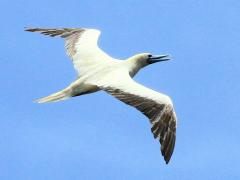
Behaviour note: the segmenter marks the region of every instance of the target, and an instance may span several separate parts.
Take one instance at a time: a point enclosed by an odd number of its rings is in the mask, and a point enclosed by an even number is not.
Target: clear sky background
[[[1,23],[0,44],[0,80],[1,84],[0,111],[0,180],[67,180],[92,179],[103,180],[109,179],[120,180],[144,180],[149,179],[154,180],[177,179],[181,180],[224,179],[240,179],[240,112],[240,80],[240,0],[136,0],[116,1],[70,0],[66,1],[48,0],[35,1],[29,0],[20,0],[14,1],[0,0],[0,19]],[[178,118],[177,140],[174,153],[169,165],[165,165],[159,149],[159,143],[153,139],[148,120],[140,113],[103,92],[79,97],[57,103],[47,104],[39,104],[33,103],[34,99],[48,95],[65,87],[75,79],[76,75],[71,62],[65,54],[62,40],[25,32],[24,27],[87,27],[100,29],[102,33],[99,44],[107,53],[116,58],[123,59],[140,52],[150,52],[154,54],[171,54],[174,60],[166,62],[155,64],[144,69],[135,77],[136,81],[156,90],[167,94],[173,98]]]

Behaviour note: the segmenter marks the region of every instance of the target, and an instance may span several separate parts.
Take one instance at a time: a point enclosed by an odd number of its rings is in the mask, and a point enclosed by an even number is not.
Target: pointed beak
[[[169,55],[158,55],[150,57],[149,56],[148,63],[150,64],[158,62],[170,60],[170,59]]]

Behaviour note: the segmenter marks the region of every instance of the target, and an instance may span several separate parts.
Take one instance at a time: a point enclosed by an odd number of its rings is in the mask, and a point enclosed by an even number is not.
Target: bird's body
[[[95,92],[101,90],[103,90],[125,103],[134,107],[148,117],[152,125],[152,132],[155,138],[158,138],[161,144],[161,151],[167,164],[168,163],[172,155],[175,143],[176,133],[176,117],[171,99],[168,96],[145,87],[139,84],[132,79],[140,69],[150,64],[160,61],[168,60],[167,56],[163,55],[155,57],[147,53],[138,54],[124,61],[115,59],[109,56],[98,47],[97,43],[100,31],[93,29],[82,29],[84,28],[76,29],[72,28],[54,29],[30,28],[25,31],[37,32],[54,37],[55,36],[60,36],[66,40],[65,45],[67,53],[73,62],[74,68],[76,69],[78,76],[77,80],[72,83],[66,88],[49,96],[37,100],[37,102],[41,103],[58,101],[73,97]]]

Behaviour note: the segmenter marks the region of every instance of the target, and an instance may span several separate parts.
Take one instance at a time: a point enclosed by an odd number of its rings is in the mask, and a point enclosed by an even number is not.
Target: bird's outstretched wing
[[[73,61],[74,66],[79,75],[83,74],[87,72],[90,66],[95,66],[100,62],[108,61],[112,58],[109,56],[99,48],[97,43],[101,32],[100,31],[96,29],[76,28],[58,28],[60,29],[54,28],[27,28],[24,30],[31,32],[39,32],[42,34],[47,35],[53,37],[57,36],[61,37],[65,39],[65,46],[67,54]]]
[[[134,81],[131,77],[127,75],[127,76],[123,78],[121,77],[122,80],[106,81],[98,82],[101,89],[112,95],[121,101],[129,105],[134,107],[140,111],[146,116],[148,117],[150,121],[152,126],[151,130],[154,136],[154,138],[158,139],[161,145],[161,152],[164,157],[166,163],[168,163],[172,155],[174,149],[176,136],[176,128],[177,120],[176,116],[171,99],[167,96],[145,87],[141,85]]]

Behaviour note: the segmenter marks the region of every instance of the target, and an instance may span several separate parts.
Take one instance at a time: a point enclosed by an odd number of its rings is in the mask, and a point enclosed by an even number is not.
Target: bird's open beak
[[[150,64],[158,62],[170,60],[170,59],[169,55],[158,55],[150,57],[149,56],[148,63]]]

